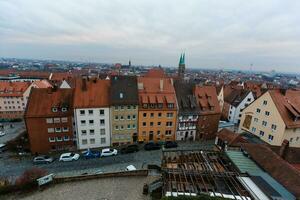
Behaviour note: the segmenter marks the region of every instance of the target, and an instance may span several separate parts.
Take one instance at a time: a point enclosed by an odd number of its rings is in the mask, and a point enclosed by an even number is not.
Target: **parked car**
[[[161,145],[157,143],[151,142],[148,143],[144,145],[144,149],[148,151],[149,150],[157,150],[161,149]]]
[[[178,144],[174,141],[166,141],[164,145],[165,148],[174,148],[178,147]]]
[[[101,156],[102,157],[113,156],[117,155],[117,150],[116,149],[108,148],[104,148],[106,149],[102,149]]]
[[[4,136],[5,135],[7,134],[3,131],[0,131],[0,137]]]
[[[93,158],[100,158],[101,153],[98,151],[93,151],[89,149],[83,153],[84,158],[88,159]]]
[[[129,153],[138,152],[139,150],[139,149],[138,145],[132,144],[133,145],[129,145],[125,147],[121,148],[121,153]]]
[[[0,153],[6,151],[8,149],[6,145],[7,144],[1,143],[0,146]]]
[[[135,166],[134,165],[130,165],[126,167],[126,171],[133,171],[137,170]]]
[[[38,156],[33,159],[33,163],[36,164],[50,163],[54,161],[55,160],[51,157],[46,155],[40,155],[42,156]]]
[[[59,159],[59,161],[75,161],[79,159],[80,155],[76,153],[65,153],[61,154],[61,155]]]

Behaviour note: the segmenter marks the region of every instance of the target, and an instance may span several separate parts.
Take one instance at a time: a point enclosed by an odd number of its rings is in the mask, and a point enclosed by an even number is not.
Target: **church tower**
[[[179,62],[178,72],[178,76],[181,78],[184,78],[185,70],[185,53],[184,53],[182,54],[181,54]]]

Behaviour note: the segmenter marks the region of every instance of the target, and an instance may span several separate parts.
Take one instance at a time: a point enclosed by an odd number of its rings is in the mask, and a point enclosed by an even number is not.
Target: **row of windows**
[[[168,113],[167,112],[166,117],[171,118],[172,118],[174,114],[172,113]],[[154,118],[155,113],[154,115],[154,113],[150,113],[150,117],[153,118]],[[147,114],[145,111],[143,114],[144,119],[146,116],[147,118]],[[162,117],[162,113],[158,113],[157,116],[158,117]]]
[[[265,115],[268,116],[270,116],[270,112],[269,111],[265,111]],[[260,107],[259,109],[258,107],[256,110],[257,113],[260,113],[261,111]]]
[[[15,108],[21,109],[21,106],[16,106],[18,107],[14,106],[4,106],[4,109],[17,109]],[[25,108],[26,107],[22,107],[23,111]],[[3,108],[1,107],[0,107],[1,110]]]
[[[100,126],[104,126],[105,124],[105,120],[104,119],[100,119]],[[85,120],[81,120],[81,125],[83,126],[87,124],[86,122],[88,121]],[[94,125],[94,120],[88,120],[89,125]]]
[[[64,117],[60,118],[48,118],[46,119],[46,123],[50,124],[53,123],[67,123],[68,122],[68,118],[67,117]]]
[[[124,120],[124,116],[122,115],[115,115],[114,120],[117,120],[115,121],[120,120]],[[136,115],[127,115],[127,120],[136,120]]]
[[[48,128],[48,133],[55,133],[53,132],[57,133],[64,132],[68,132],[69,130],[69,128],[67,127],[61,127],[63,128],[59,127],[55,127],[57,128]]]
[[[273,135],[269,134],[268,137],[269,141],[273,141],[274,137]],[[260,136],[264,136],[265,132],[260,130],[259,134]],[[253,126],[252,130],[254,128]],[[255,128],[255,130],[256,130],[256,129]]]
[[[276,130],[277,129],[277,125],[273,124],[272,123],[271,128],[272,130]],[[268,125],[267,121],[262,121],[262,126],[267,127],[267,123]],[[254,118],[254,122],[257,123],[258,123],[259,119],[258,121],[258,118]]]
[[[95,134],[95,130],[94,129],[90,129],[88,130],[81,130],[81,134],[82,136],[86,136],[88,131],[89,131],[90,136],[91,135],[94,135]],[[100,135],[105,135],[106,131],[105,133],[105,129],[100,129]]]
[[[89,140],[89,144],[95,144],[96,139],[94,138],[90,138]],[[82,145],[87,145],[88,143],[88,139],[82,139],[81,143],[82,141]],[[106,142],[106,138],[100,138],[100,142],[101,144],[105,144]]]
[[[124,110],[126,108],[128,110],[132,110],[133,109],[134,110],[138,107],[135,105],[131,106],[129,105],[127,106],[114,106],[114,110],[116,111],[120,110]]]
[[[105,110],[104,109],[100,109],[99,111],[99,115],[105,115]],[[89,115],[93,115],[94,114],[94,110],[88,110],[87,113]],[[86,114],[86,110],[80,110],[80,115],[85,115]]]
[[[166,130],[165,133],[166,136],[172,135],[172,130]],[[156,131],[157,136],[159,136],[161,133],[161,131],[157,130],[159,131]],[[154,133],[154,131],[149,131],[149,135],[153,135]],[[144,136],[146,136],[147,132],[145,131],[143,131],[142,134]]]
[[[124,139],[128,140],[131,140],[132,136],[131,135],[119,134],[114,134],[113,137],[113,139],[118,140],[126,140]]]
[[[136,125],[134,124],[130,125],[132,124],[127,124],[127,129],[136,129]],[[116,125],[115,128],[115,130],[124,130],[124,125],[119,125],[121,126]]]
[[[62,137],[49,137],[49,142],[56,142],[69,141],[70,139],[70,137],[69,136],[66,136]]]
[[[10,104],[14,104],[16,102],[12,101],[5,101],[2,103],[7,104],[5,103]],[[21,101],[16,101],[17,104],[21,103],[19,102]],[[25,104],[26,103],[22,103],[23,107]]]
[[[23,97],[19,98],[21,97],[3,97],[1,98],[8,99],[19,99],[20,98],[23,102],[24,98]],[[27,99],[29,98],[27,97],[26,97]]]
[[[166,126],[168,127],[172,127],[173,126],[173,122],[166,122]],[[147,122],[142,122],[142,126],[145,127],[147,126]],[[154,122],[150,122],[149,124],[151,127],[154,126]],[[157,122],[157,126],[161,126],[161,122]]]
[[[142,107],[146,109],[149,108],[153,109],[157,108],[162,109],[163,108],[163,104],[161,103],[156,104],[152,103],[148,104],[143,104]],[[174,108],[174,104],[172,103],[168,103],[167,106],[167,108],[172,109]]]

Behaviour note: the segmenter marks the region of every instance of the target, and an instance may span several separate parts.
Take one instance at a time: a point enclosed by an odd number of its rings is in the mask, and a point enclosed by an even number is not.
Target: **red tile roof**
[[[30,82],[10,82],[5,81],[1,82],[0,83],[0,95],[1,97],[8,96],[23,96],[23,94],[31,84]]]
[[[266,145],[258,144],[253,144],[247,143],[242,145],[242,148],[247,151],[253,160],[268,173],[275,179],[278,181],[297,197],[297,199],[300,198],[300,172],[296,169],[290,164],[284,160],[274,152],[268,147]]]
[[[153,68],[151,69],[143,76],[148,77],[162,78],[167,77],[163,69],[161,68]]]
[[[111,83],[110,85],[110,80],[101,80],[97,78],[89,79],[90,80],[81,79],[77,78],[75,84],[74,104],[74,108],[91,108],[102,107],[106,107],[110,106],[110,89]]]
[[[288,128],[296,128],[300,127],[300,90],[291,90],[293,89],[285,90],[280,90],[276,89],[278,90],[270,90],[269,93],[271,96],[284,122]]]
[[[38,81],[34,81],[33,84],[35,87],[40,88],[45,88],[52,87],[52,85],[46,80],[40,80]]]
[[[73,89],[69,89],[49,88],[32,88],[29,99],[27,107],[25,113],[25,117],[40,117],[55,116],[62,115],[60,116],[72,115],[73,111]],[[51,108],[56,107],[58,111],[57,112],[53,112]],[[67,108],[67,112],[62,112],[62,107]]]
[[[225,128],[223,129],[217,133],[217,137],[221,140],[223,141],[227,141],[228,146],[240,146],[242,142],[243,143],[247,143],[247,139],[246,141],[240,134],[236,133],[233,132]]]
[[[194,94],[196,98],[198,104],[200,108],[200,113],[207,114],[217,114],[221,113],[220,106],[217,97],[216,88],[213,86],[204,86],[196,85],[194,90]]]

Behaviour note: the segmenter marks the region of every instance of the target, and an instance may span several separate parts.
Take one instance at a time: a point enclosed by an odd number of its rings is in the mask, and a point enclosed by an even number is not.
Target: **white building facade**
[[[74,117],[76,134],[77,142],[77,149],[100,148],[107,147],[111,145],[111,141],[110,118],[110,111],[109,107],[104,107],[102,108],[78,108],[74,109]]]

